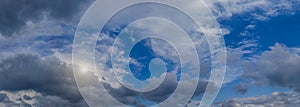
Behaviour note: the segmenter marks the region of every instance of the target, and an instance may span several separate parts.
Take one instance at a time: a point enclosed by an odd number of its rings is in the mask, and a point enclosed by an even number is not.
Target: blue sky
[[[147,31],[141,31],[141,29],[155,27],[157,22],[143,26],[138,23],[131,25],[125,25],[119,24],[132,19],[115,19],[110,23],[118,25],[116,29],[111,26],[105,26],[104,30],[99,36],[96,47],[96,63],[97,69],[105,73],[103,78],[96,78],[89,64],[74,65],[72,62],[72,49],[75,31],[78,24],[84,13],[93,2],[92,0],[74,1],[66,1],[61,3],[72,4],[67,6],[55,5],[58,1],[47,1],[39,2],[33,1],[28,4],[14,0],[4,0],[0,2],[0,82],[0,102],[0,106],[76,106],[80,107],[95,102],[87,102],[82,99],[87,97],[81,94],[87,92],[97,95],[107,91],[96,89],[103,87],[117,100],[128,105],[135,106],[145,106],[154,105],[165,100],[174,92],[173,88],[177,86],[182,74],[180,68],[189,69],[189,66],[179,64],[178,59],[179,55],[169,42],[157,39],[146,39],[136,43],[129,54],[130,60],[129,69],[113,69],[111,56],[106,56],[111,51],[110,47],[118,34],[126,32],[126,34],[135,36],[144,35],[152,35]],[[227,52],[227,69],[223,85],[213,105],[217,107],[264,106],[269,106],[281,104],[280,106],[299,106],[300,95],[299,91],[300,61],[300,0],[276,0],[272,1],[264,0],[240,0],[232,1],[228,0],[220,1],[215,1],[203,0],[216,18],[225,41]],[[201,59],[201,66],[200,79],[198,84],[187,84],[186,87],[191,86],[197,86],[196,92],[193,96],[192,100],[187,103],[188,107],[193,107],[198,105],[205,90],[210,72],[211,59],[206,57],[208,47],[198,51],[204,51],[203,55],[197,59]],[[166,64],[166,80],[162,81],[162,85],[153,91],[148,93],[138,92],[117,82],[116,80],[129,79],[132,83],[126,84],[135,87],[139,87],[131,79],[125,75],[132,75],[142,83],[153,84],[159,83],[164,73],[160,71],[165,69],[158,64]],[[77,90],[76,79],[83,79],[82,84],[104,84],[87,90]],[[88,97],[90,99],[96,99],[102,101],[91,105],[109,104],[113,106],[116,102],[110,102],[106,100],[109,96],[96,96]],[[124,59],[121,53],[123,44],[119,44],[118,50],[114,58],[121,63]],[[73,73],[74,68],[84,72],[80,77],[74,78]],[[155,58],[161,58],[163,62],[156,62],[157,66],[150,61]],[[151,75],[149,68],[159,71],[159,72]],[[1,4],[6,5],[16,4],[15,7],[3,6],[1,10]],[[135,38],[130,38],[124,42],[133,42]],[[58,8],[66,8],[65,11],[59,11]],[[178,32],[172,32],[170,27],[169,31],[171,35]],[[129,32],[135,26],[134,30],[139,32]],[[82,52],[83,55],[89,56],[89,53]],[[114,66],[124,67],[126,65],[117,65]],[[185,26],[188,30],[193,27]],[[116,74],[119,78],[111,77]],[[125,28],[128,32],[124,31],[120,30]],[[119,72],[115,74],[113,72],[114,70]],[[158,6],[154,11],[159,10]],[[165,16],[172,16],[166,13]],[[145,12],[145,16],[149,15]]]

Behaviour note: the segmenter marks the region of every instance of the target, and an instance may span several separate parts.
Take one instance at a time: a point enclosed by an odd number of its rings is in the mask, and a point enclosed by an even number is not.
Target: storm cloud
[[[73,78],[72,66],[61,61],[55,57],[50,57],[42,58],[36,55],[26,54],[19,54],[14,56],[13,56],[4,60],[0,63],[0,90],[12,92],[17,92],[25,90],[31,90],[43,94],[40,96],[54,96],[65,100],[71,103],[75,103],[82,102],[82,98],[77,88],[74,77]]]
[[[19,31],[25,26],[27,25],[27,23],[37,22],[44,18],[57,20],[66,21],[74,21],[75,17],[82,11],[81,8],[85,4],[91,0],[1,0],[0,3],[0,33],[5,36],[10,36],[15,33]]]

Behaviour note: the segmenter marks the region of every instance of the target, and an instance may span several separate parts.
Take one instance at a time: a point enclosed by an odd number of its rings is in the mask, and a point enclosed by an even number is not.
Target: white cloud
[[[273,92],[273,94],[271,95],[266,95],[254,97],[244,98],[235,98],[224,101],[217,104],[218,106],[223,107],[293,107],[300,106],[300,94],[297,92],[286,92],[282,93],[278,92]]]
[[[234,15],[237,15],[247,13],[256,13],[256,10],[260,10],[264,13],[262,13],[257,16],[257,20],[258,19],[264,20],[268,18],[266,17],[274,16],[278,15],[282,10],[288,10],[284,12],[288,12],[289,10],[293,10],[293,7],[298,5],[299,4],[299,0],[274,0],[233,0],[235,1],[229,0],[219,0],[213,1],[209,0],[205,0],[205,1],[213,12],[215,12],[218,17],[229,18]]]
[[[34,99],[32,101],[32,99],[30,100],[23,97],[26,96],[32,98],[38,95],[42,95],[39,93],[34,92],[36,91],[31,90],[27,90],[25,91],[12,92],[4,91],[0,91],[0,94],[4,94],[6,95],[8,100],[16,104],[20,104],[24,103],[26,104],[33,105],[33,104],[38,102]]]
[[[15,92],[7,91],[0,91],[0,94],[3,95],[5,100],[1,101],[0,102],[0,106],[3,107],[9,106],[7,107],[16,106],[22,106],[20,107],[29,106],[35,106],[39,107],[46,106],[67,106],[82,107],[86,106],[84,102],[83,101],[79,102],[71,102],[67,100],[61,98],[57,96],[47,95],[45,95],[42,93],[37,92],[33,90],[22,90],[20,91],[13,91]]]

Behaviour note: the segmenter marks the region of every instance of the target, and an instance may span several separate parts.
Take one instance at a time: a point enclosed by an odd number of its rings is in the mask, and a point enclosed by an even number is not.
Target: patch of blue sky
[[[251,21],[244,20],[246,19],[244,18],[249,16],[235,15],[233,15],[230,19],[224,20],[220,20],[219,22],[221,26],[227,29],[231,32],[225,35],[224,34],[225,43],[227,48],[239,48],[245,45],[247,45],[245,41],[256,41],[256,39],[257,37],[253,35],[249,35],[245,36],[241,34],[246,31],[247,31],[246,27],[251,24]],[[254,50],[257,48],[255,47],[248,47],[249,50]]]
[[[153,52],[152,48],[144,44],[148,44],[145,42],[150,42],[150,39],[146,39],[137,43],[133,48],[130,53],[130,57],[134,59],[139,63],[143,65],[144,66],[137,65],[133,63],[130,63],[130,67],[131,71],[135,77],[141,80],[145,80],[149,78],[151,75],[150,71],[149,70],[149,65],[150,61],[154,59],[155,58],[159,58],[163,61],[165,62],[167,70],[166,72],[170,72],[176,70],[176,66],[178,66],[178,64],[171,60],[159,55],[154,52]],[[161,44],[164,45],[168,45],[166,44]],[[180,72],[180,70],[176,71],[179,72]],[[179,76],[178,78],[180,78]],[[140,68],[141,67],[143,68]]]
[[[149,70],[149,64],[151,60],[155,58],[159,58],[163,60],[165,62],[167,70],[166,72],[170,72],[175,70],[179,64],[178,64],[164,56],[158,55],[157,53],[153,52],[151,45],[151,39],[145,39],[141,41],[140,41],[136,44],[133,45],[135,46],[131,49],[127,50],[128,47],[120,45],[122,47],[117,47],[120,48],[124,50],[128,54],[130,58],[137,61],[140,64],[130,63],[129,64],[130,70],[134,77],[135,77],[140,80],[146,80],[150,78],[151,74]],[[108,23],[101,32],[100,36],[107,36],[112,39],[105,39],[99,40],[97,41],[97,45],[101,45],[109,47],[113,46],[116,39],[116,38],[126,26],[125,25],[121,25],[116,27],[111,28],[109,24],[110,23]],[[122,44],[126,43],[131,42],[130,38],[122,38],[121,43],[122,41]],[[177,73],[177,78],[179,81],[180,77],[180,70],[178,70]],[[112,62],[108,60],[106,65],[109,67],[112,67],[110,63]],[[96,50],[100,52],[106,51],[100,48],[96,48]],[[160,44],[163,45],[171,45],[166,43],[164,44]],[[130,36],[131,34],[124,33],[127,35]],[[139,35],[134,35],[137,36]]]
[[[277,43],[283,44],[289,47],[300,47],[300,42],[299,44],[300,38],[300,11],[298,11],[294,14],[292,15],[281,15],[270,19],[270,20],[263,22],[258,22],[257,24],[256,31],[260,38],[258,41],[260,49],[264,50],[268,50],[268,47],[273,46]]]
[[[260,11],[257,11],[253,13],[245,13],[241,15],[234,15],[228,19],[223,19],[219,20],[220,24],[224,27],[230,30],[229,34],[225,35],[225,40],[227,48],[239,48],[243,46],[248,45],[250,47],[245,47],[241,50],[246,51],[252,51],[249,53],[245,53],[243,57],[250,57],[254,55],[257,55],[269,49],[270,46],[274,46],[277,42],[285,45],[289,47],[299,47],[300,36],[300,11],[296,11],[292,14],[293,13],[282,13],[276,16],[271,16],[266,20],[258,20],[251,14],[264,14]],[[249,28],[250,25],[254,28]],[[250,45],[251,43],[254,45]]]
[[[285,92],[292,91],[291,89],[274,86],[264,85],[257,86],[252,84],[251,85],[251,81],[252,80],[247,81],[247,83],[250,83],[250,84],[246,84],[247,90],[248,90],[245,94],[237,93],[235,89],[234,90],[235,86],[236,86],[243,81],[245,81],[246,80],[238,79],[230,83],[223,85],[215,101],[215,103],[217,103],[226,100],[234,98],[244,98],[258,96],[265,95],[269,95],[273,93],[274,92]]]

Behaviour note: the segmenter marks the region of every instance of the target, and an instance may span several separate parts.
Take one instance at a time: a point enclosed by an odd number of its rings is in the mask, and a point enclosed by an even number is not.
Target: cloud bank
[[[47,19],[59,20],[67,22],[74,21],[75,17],[78,17],[75,15],[78,15],[82,8],[82,6],[86,4],[90,0],[62,0],[64,1],[58,0],[1,0],[0,3],[0,33],[4,36],[10,36],[15,33],[20,31],[21,30],[27,25],[31,23],[35,23],[40,21],[41,20],[46,18]]]
[[[266,95],[257,97],[241,98],[235,98],[218,103],[218,106],[223,107],[295,107],[300,106],[300,104],[299,100],[300,96],[299,93],[291,92],[281,93],[277,92],[273,92],[272,95]]]
[[[69,103],[75,103],[82,102],[82,98],[78,90],[74,79],[72,70],[72,66],[60,61],[60,60],[55,57],[48,57],[42,58],[36,55],[26,54],[19,54],[8,58],[4,60],[0,64],[0,90],[11,92],[17,92],[27,90],[32,90],[37,93],[41,93],[40,97],[46,97],[51,96],[57,98],[62,99]]]

